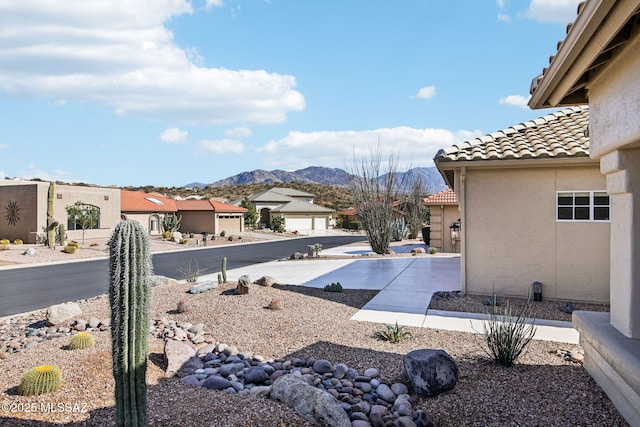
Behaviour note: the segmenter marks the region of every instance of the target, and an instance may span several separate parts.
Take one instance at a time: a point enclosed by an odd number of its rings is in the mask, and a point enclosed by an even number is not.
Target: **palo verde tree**
[[[353,177],[349,183],[349,189],[352,194],[357,211],[362,227],[365,231],[373,251],[378,254],[384,254],[388,253],[393,231],[394,207],[399,199],[399,195],[404,193],[406,185],[405,179],[406,174],[398,174],[398,157],[391,153],[383,170],[380,146],[376,150],[372,150],[368,156],[357,157],[354,153],[354,165],[349,171]]]
[[[245,196],[241,202],[240,206],[248,210],[244,214],[244,223],[252,229],[255,228],[256,224],[258,220],[258,214],[256,209],[254,203],[250,201],[248,197]]]
[[[67,212],[70,223],[76,227],[80,227],[82,230],[83,245],[85,240],[85,230],[94,228],[98,226],[99,216],[99,208],[81,201],[78,201],[70,206],[66,207]]]

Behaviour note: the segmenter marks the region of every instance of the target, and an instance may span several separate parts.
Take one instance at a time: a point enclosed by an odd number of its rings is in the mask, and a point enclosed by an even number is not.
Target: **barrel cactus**
[[[151,293],[150,278],[152,267],[149,235],[139,222],[131,220],[124,220],[117,225],[109,242],[110,256],[110,275],[109,298],[111,310],[111,321],[113,372],[115,382],[116,422],[118,426],[147,426],[146,388],[147,342]]]
[[[61,385],[62,377],[60,369],[51,365],[41,365],[31,369],[24,374],[18,388],[18,393],[23,396],[29,396],[47,393],[51,393],[59,389]]]
[[[93,335],[86,331],[82,331],[72,337],[69,345],[69,349],[73,350],[84,349],[92,347],[95,345],[95,341]]]

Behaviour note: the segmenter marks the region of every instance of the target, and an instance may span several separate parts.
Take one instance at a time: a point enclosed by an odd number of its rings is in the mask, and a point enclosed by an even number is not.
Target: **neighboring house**
[[[220,235],[223,231],[226,236],[235,233],[240,233],[244,231],[244,214],[248,209],[213,200],[176,200],[177,212],[181,218],[180,227],[180,231],[184,232],[199,233],[207,232],[208,234]]]
[[[0,205],[3,214],[0,220],[0,239],[7,239],[11,240],[20,239],[27,243],[37,243],[44,234],[47,223],[47,210],[49,182],[39,181],[9,180],[0,180]],[[56,185],[53,203],[55,221],[66,226],[67,240],[77,240],[82,238],[82,231],[80,227],[70,221],[67,212],[67,207],[79,202],[83,203],[88,209],[98,210],[98,223],[86,231],[85,238],[100,238],[109,237],[113,228],[120,220],[120,190],[116,189],[90,186]]]
[[[434,157],[435,164],[447,183],[457,194],[460,207],[461,284],[463,292],[474,294],[493,294],[527,297],[534,281],[542,282],[544,298],[575,301],[609,302],[609,261],[610,205],[604,177],[600,174],[599,163],[589,157],[589,140],[586,135],[589,121],[589,110],[585,107],[573,107],[442,150]]]
[[[584,367],[607,394],[617,408],[631,425],[640,426],[640,119],[640,0],[620,1],[597,1],[591,0],[580,4],[576,21],[568,27],[567,34],[541,75],[532,80],[530,105],[533,109],[582,104],[589,104],[591,113],[589,128],[591,158],[599,162],[602,174],[606,176],[606,190],[610,196],[611,213],[610,252],[606,255],[610,262],[610,313],[573,312],[574,325],[580,334],[580,343],[585,351]]]
[[[452,237],[451,226],[457,223],[460,218],[460,211],[456,193],[449,188],[424,199],[424,204],[430,209],[430,220],[429,224],[430,230],[430,242],[429,246],[436,248],[439,252],[450,253],[456,253],[460,252],[460,240]]]
[[[177,213],[177,208],[176,201],[154,193],[149,193],[121,190],[121,218],[135,220],[142,224],[144,228],[148,230],[151,235],[158,235],[162,233],[161,225],[165,215]]]
[[[259,215],[260,223],[266,227],[270,227],[272,218],[277,215],[284,218],[284,226],[287,231],[322,230],[329,228],[334,210],[313,203],[313,194],[289,188],[273,188],[263,192],[252,195],[247,198],[253,203]],[[231,204],[239,205],[242,200],[237,200]]]

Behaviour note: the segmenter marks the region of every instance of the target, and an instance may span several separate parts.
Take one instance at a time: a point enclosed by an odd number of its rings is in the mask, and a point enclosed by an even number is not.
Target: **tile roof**
[[[176,204],[179,211],[214,211],[219,213],[224,212],[231,212],[242,213],[248,211],[245,208],[228,204],[215,200],[177,200]]]
[[[255,202],[280,202],[280,203],[292,201],[295,199],[291,197],[274,191],[271,189],[255,194],[253,194],[248,197],[250,201]]]
[[[238,212],[243,213],[247,211],[247,209],[242,207],[236,206],[218,201],[216,200],[209,200],[209,202],[213,207],[215,211],[220,213],[225,212]]]
[[[513,160],[548,158],[562,158],[589,157],[589,138],[585,136],[588,129],[589,115],[588,107],[570,107],[518,125],[455,145],[449,148],[440,150],[434,158],[436,164],[445,162],[464,161]]]
[[[290,213],[329,213],[334,211],[329,208],[323,206],[305,202],[295,200],[288,203],[279,206],[271,210],[271,212]]]
[[[148,193],[124,190],[121,190],[121,212],[173,212],[177,211],[176,201],[163,197],[161,195],[153,193]]]
[[[424,203],[428,205],[433,205],[458,204],[458,200],[456,194],[452,189],[448,188],[440,192],[432,195],[424,199]]]
[[[304,198],[314,197],[314,195],[310,193],[298,190],[291,188],[286,188],[276,187],[271,189],[271,191],[287,196],[294,197],[306,197]]]

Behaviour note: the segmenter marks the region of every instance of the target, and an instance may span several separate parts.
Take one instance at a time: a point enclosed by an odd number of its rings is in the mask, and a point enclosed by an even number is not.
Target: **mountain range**
[[[236,175],[207,184],[196,182],[187,184],[183,187],[190,188],[219,187],[252,184],[286,183],[291,182],[328,185],[342,187],[346,187],[353,176],[343,169],[312,166],[300,170],[292,171],[277,170],[269,171],[259,169],[240,173]],[[433,194],[443,190],[447,187],[436,167],[417,167],[404,172],[399,172],[399,180],[406,179],[409,186],[419,177],[426,186],[429,194]]]

